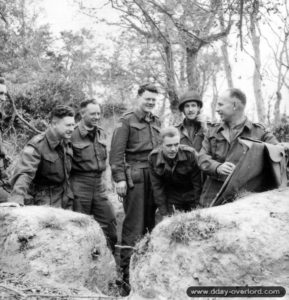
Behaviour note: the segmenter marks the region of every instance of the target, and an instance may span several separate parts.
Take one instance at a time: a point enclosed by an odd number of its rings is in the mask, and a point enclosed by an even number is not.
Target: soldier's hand
[[[20,203],[12,202],[3,202],[5,203],[0,203],[0,208],[3,207],[20,207],[23,205],[18,204]]]
[[[117,182],[116,185],[116,191],[119,196],[122,197],[126,196],[127,192],[127,185],[126,181],[119,181],[121,182]]]
[[[217,173],[221,175],[230,175],[233,171],[235,169],[235,165],[233,163],[229,162],[226,162],[217,167]]]

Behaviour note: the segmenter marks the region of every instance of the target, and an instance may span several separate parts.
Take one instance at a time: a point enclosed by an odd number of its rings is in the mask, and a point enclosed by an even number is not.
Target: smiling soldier
[[[204,185],[200,201],[201,205],[205,207],[209,206],[222,186],[228,175],[232,173],[242,156],[243,148],[237,139],[240,137],[248,138],[272,144],[278,144],[278,140],[262,125],[258,123],[251,122],[245,115],[246,95],[240,90],[236,88],[231,88],[223,93],[218,100],[216,110],[223,122],[217,123],[210,127],[203,142],[198,158],[198,166],[208,175]]]
[[[181,137],[180,143],[193,147],[198,153],[202,146],[202,142],[207,129],[207,126],[201,111],[203,104],[202,100],[198,92],[193,90],[189,90],[180,96],[179,106],[179,110],[183,113],[185,117],[183,121],[176,127],[180,132],[180,139]]]
[[[149,166],[153,191],[155,200],[158,206],[159,211],[162,216],[172,215],[174,206],[178,210],[186,212],[190,211],[198,205],[201,192],[201,180],[200,171],[197,165],[196,156],[196,152],[193,148],[186,145],[180,145],[180,135],[178,130],[172,126],[161,130],[160,135],[162,143],[160,147],[152,151],[149,157]]]
[[[159,143],[160,120],[152,112],[155,107],[158,94],[157,88],[151,84],[147,84],[139,87],[137,100],[138,104],[136,110],[125,114],[120,120],[114,132],[111,145],[110,158],[110,163],[112,172],[112,176],[116,186],[116,190],[119,196],[123,198],[123,203],[125,214],[122,231],[122,245],[126,247],[121,250],[121,266],[123,273],[123,279],[127,284],[129,281],[129,263],[132,252],[127,246],[133,247],[139,238],[141,238],[147,231],[151,231],[155,224],[155,212],[156,208],[153,199],[148,168],[148,155]]]
[[[117,239],[116,230],[116,220],[114,211],[112,205],[109,201],[106,192],[106,188],[104,174],[106,167],[107,152],[106,145],[106,136],[104,130],[98,125],[101,115],[101,109],[99,104],[93,99],[81,102],[80,107],[80,112],[82,119],[77,125],[72,135],[72,143],[74,154],[71,175],[71,184],[74,195],[74,211],[81,212],[93,216],[102,228],[108,241],[110,247],[113,253]]]
[[[72,209],[73,199],[69,183],[69,176],[71,168],[72,156],[72,148],[70,140],[75,125],[74,118],[74,111],[70,107],[59,105],[51,112],[51,125],[45,132],[32,138],[24,148],[17,162],[12,175],[11,184],[13,188],[9,201],[20,204],[45,205],[68,209]]]

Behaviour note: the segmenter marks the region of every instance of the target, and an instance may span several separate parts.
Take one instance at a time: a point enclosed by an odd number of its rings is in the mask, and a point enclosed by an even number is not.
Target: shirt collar
[[[147,113],[142,110],[143,109],[137,108],[134,112],[137,117],[139,120],[140,121],[145,119]],[[152,119],[156,118],[155,117],[154,114],[151,113]]]
[[[251,130],[253,125],[252,126],[252,122],[246,117],[246,119],[243,126],[245,129],[245,127],[249,130]],[[217,130],[217,132],[219,132],[228,128],[227,124],[224,122],[220,124]]]
[[[166,164],[165,158],[164,157],[163,152],[161,148],[159,148],[159,150],[156,162],[156,166],[158,166]],[[184,152],[180,147],[178,151],[178,152],[174,160],[177,162],[180,161],[185,161],[187,158]]]
[[[49,145],[52,149],[54,149],[59,145],[61,141],[55,134],[51,128],[49,128],[47,129],[45,134],[48,141]]]
[[[78,125],[79,131],[81,136],[84,137],[88,135],[89,133],[89,132],[86,127],[85,128],[84,122],[85,121],[81,120]],[[98,129],[96,126],[96,130],[98,131]]]

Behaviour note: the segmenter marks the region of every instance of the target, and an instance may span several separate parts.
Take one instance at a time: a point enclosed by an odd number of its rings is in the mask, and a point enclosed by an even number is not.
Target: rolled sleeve
[[[217,169],[221,164],[221,163],[213,159],[212,158],[211,145],[209,140],[208,135],[206,135],[203,141],[201,150],[200,151],[197,158],[197,163],[200,169],[204,172],[210,175],[216,175],[217,171]]]

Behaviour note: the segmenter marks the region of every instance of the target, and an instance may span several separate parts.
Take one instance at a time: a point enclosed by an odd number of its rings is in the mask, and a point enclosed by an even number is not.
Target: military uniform
[[[181,123],[175,127],[180,131],[180,143],[192,147],[198,152],[199,152],[202,147],[202,143],[206,132],[206,130],[203,126],[202,127],[200,122],[194,121],[189,121],[186,119]]]
[[[174,205],[176,209],[183,211],[191,211],[199,203],[199,199],[201,192],[201,174],[196,161],[196,151],[191,147],[184,145],[180,145],[178,152],[174,160],[170,160],[164,157],[161,147],[152,151],[149,157],[149,165],[154,197],[159,209],[161,215],[170,215],[172,212],[172,206]]]
[[[30,140],[23,150],[19,158],[13,171],[11,182],[13,189],[11,194],[10,201],[17,202],[21,204],[32,205],[46,205],[68,209],[72,209],[73,197],[69,185],[69,175],[71,168],[72,156],[73,154],[70,142],[60,142],[51,129],[49,128],[46,132],[36,136]]]
[[[208,131],[203,142],[203,145],[198,157],[198,164],[202,171],[208,174],[203,190],[200,201],[203,206],[209,206],[226,179],[226,176],[217,174],[217,168],[223,163],[227,161],[236,165],[238,163],[243,151],[243,147],[238,141],[238,137],[243,137],[257,140],[273,144],[277,144],[278,143],[277,139],[273,135],[273,134],[266,130],[264,126],[258,123],[253,123],[247,119],[242,123],[234,128],[230,128],[224,123],[216,123],[211,126]]]
[[[136,111],[127,113],[121,118],[114,132],[111,145],[110,158],[110,163],[114,182],[127,181],[126,174],[126,169],[128,165],[130,169],[131,179],[134,186],[129,188],[126,196],[123,200],[123,204],[125,213],[125,217],[122,230],[122,245],[129,246],[134,246],[137,240],[144,235],[146,231],[151,231],[155,224],[155,213],[156,207],[153,199],[148,167],[148,156],[152,149],[159,145],[160,120],[155,116],[148,117],[141,109]],[[128,276],[129,261],[132,251],[128,249],[122,249],[121,254],[121,266],[124,272],[124,278]]]
[[[3,181],[7,179],[7,174],[6,176],[5,170],[7,166],[5,165],[6,153],[5,149],[4,149],[2,136],[1,129],[0,130],[0,178],[1,182],[0,186],[1,185],[7,184]],[[0,187],[0,203],[5,202],[7,201],[9,197],[9,193],[2,187]]]
[[[88,131],[85,126],[82,120],[77,125],[72,135],[71,139],[74,153],[71,175],[71,184],[74,195],[74,210],[80,212],[94,216],[95,220],[99,223],[108,239],[110,247],[114,252],[114,248],[117,241],[116,226],[116,220],[113,208],[107,197],[104,176],[104,172],[106,168],[107,151],[106,146],[106,136],[102,128],[98,127],[91,131]]]

